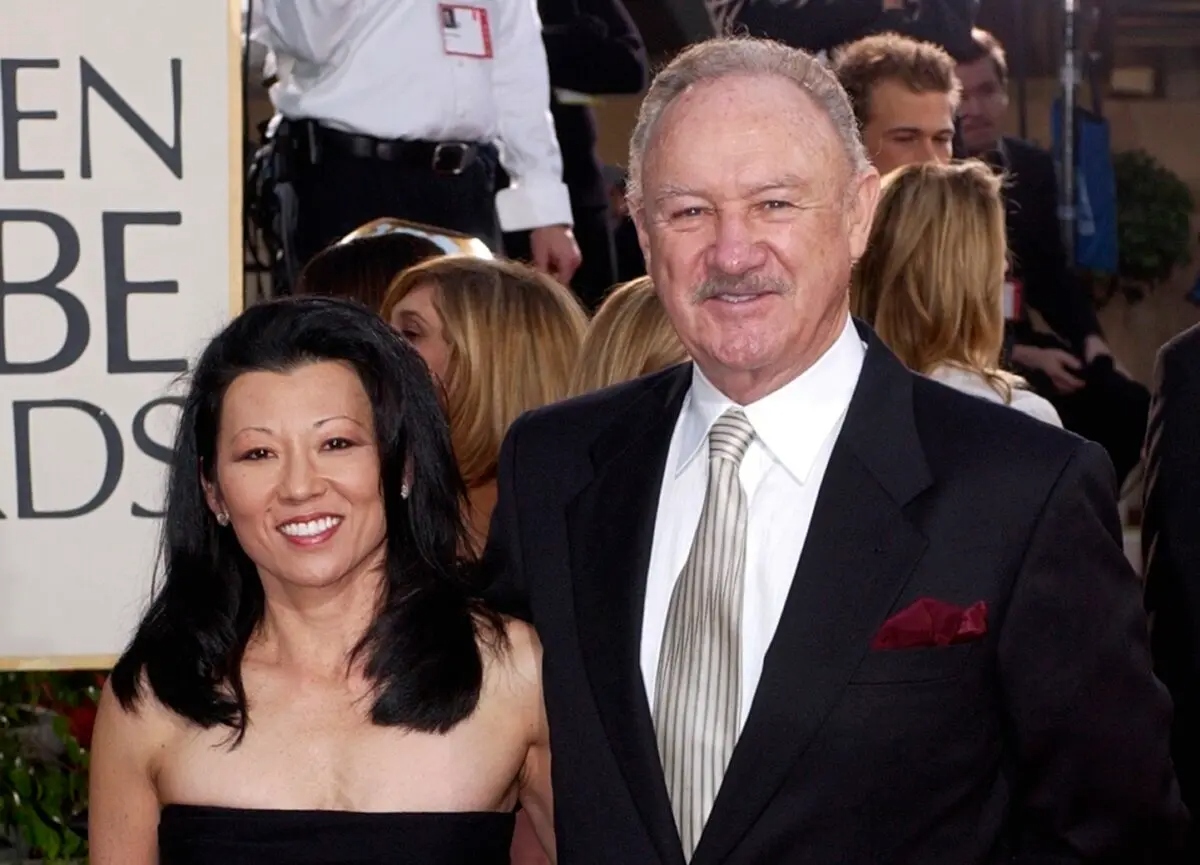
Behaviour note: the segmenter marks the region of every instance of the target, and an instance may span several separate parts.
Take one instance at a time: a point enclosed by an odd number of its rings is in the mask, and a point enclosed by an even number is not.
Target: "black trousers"
[[[295,247],[300,267],[323,249],[371,220],[388,217],[409,220],[474,236],[498,252],[500,236],[494,202],[497,159],[494,148],[481,146],[474,161],[459,175],[434,173],[432,166],[408,161],[389,161],[351,156],[326,148],[314,162],[301,161],[295,166],[294,185],[298,207]]]
[[[590,310],[596,310],[609,290],[617,280],[616,260],[613,236],[609,224],[607,206],[595,207],[573,206],[573,231],[581,253],[581,264],[571,281],[571,288],[583,304]],[[511,258],[527,262],[531,260],[530,233],[523,231],[503,234],[503,244],[506,255]]]
[[[1081,372],[1086,386],[1071,394],[1062,395],[1055,390],[1048,376],[1040,372],[1017,367],[1016,371],[1025,377],[1036,392],[1049,400],[1057,409],[1065,428],[1104,447],[1116,470],[1118,484],[1123,484],[1140,459],[1147,426],[1150,398],[1148,388],[1116,371],[1110,358],[1099,358]],[[1070,348],[1052,336],[1038,333],[1033,340],[1021,340],[1045,348],[1056,348],[1070,352]]]

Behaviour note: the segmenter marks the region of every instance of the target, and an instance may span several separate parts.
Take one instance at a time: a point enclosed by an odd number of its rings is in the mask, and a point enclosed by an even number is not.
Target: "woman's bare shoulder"
[[[485,667],[491,680],[510,696],[523,700],[541,701],[542,659],[542,646],[536,631],[532,625],[515,618],[503,617],[502,622],[503,629],[501,639],[484,648]]]
[[[111,680],[105,683],[99,700],[94,738],[94,747],[109,748],[122,754],[127,758],[140,758],[147,763],[170,741],[182,731],[187,723],[161,703],[144,676],[139,680],[136,698],[124,705],[114,691]]]

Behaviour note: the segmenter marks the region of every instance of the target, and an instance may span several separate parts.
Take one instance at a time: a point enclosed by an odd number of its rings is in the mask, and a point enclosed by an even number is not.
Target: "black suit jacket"
[[[751,35],[769,38],[811,51],[829,50],[874,33],[894,32],[940,45],[953,55],[962,56],[971,50],[970,32],[977,14],[978,0],[918,0],[905,10],[881,11],[881,0],[824,0],[820,2],[766,2],[751,0],[744,4],[735,18],[735,27],[743,28]]]
[[[1101,448],[1013,411],[953,391],[910,373],[864,328],[869,344],[863,371],[824,479],[804,549],[745,725],[693,862],[697,865],[833,865],[1148,862],[1152,846],[1178,837],[1184,819],[1168,754],[1169,699],[1151,672],[1140,588],[1122,552],[1113,471]],[[684,865],[666,791],[639,664],[641,617],[655,511],[669,442],[692,375],[684,366],[528,414],[513,425],[500,456],[499,496],[485,562],[501,576],[493,601],[532,617],[544,645],[544,690],[551,730],[559,855],[562,865]],[[870,641],[888,617],[925,596],[964,606],[983,600],[989,605],[989,633],[978,642],[941,648],[871,652]]]
[[[1176,705],[1173,752],[1184,798],[1194,815],[1200,811],[1200,327],[1193,327],[1166,345],[1159,356],[1147,438],[1145,500],[1142,538],[1147,609],[1154,615],[1152,646],[1156,671],[1170,691]],[[1200,854],[1200,833],[1193,831],[1193,847]]]
[[[1079,352],[1086,338],[1101,332],[1092,300],[1069,267],[1058,218],[1058,191],[1056,170],[1051,153],[1019,139],[1004,137],[1005,167],[1008,177],[1005,190],[1007,216],[1006,225],[1014,275],[1023,282],[1023,304],[1038,311],[1053,330]],[[1016,338],[1018,342],[1026,342],[1031,332],[1027,322],[1017,327]]]

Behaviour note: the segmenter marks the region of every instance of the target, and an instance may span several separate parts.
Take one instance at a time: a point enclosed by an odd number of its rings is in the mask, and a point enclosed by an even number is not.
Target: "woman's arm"
[[[144,699],[140,710],[124,710],[106,683],[101,697],[93,737],[90,770],[89,823],[88,830],[91,865],[158,865],[157,835],[160,807],[156,790],[151,776],[150,757],[157,744],[145,717],[151,710]]]
[[[522,701],[527,708],[529,736],[529,746],[520,776],[519,800],[540,843],[552,864],[556,862],[553,809],[551,786],[551,762],[549,732],[541,685],[542,647],[536,633],[532,627],[523,623],[512,623],[508,626],[514,657],[522,684]]]

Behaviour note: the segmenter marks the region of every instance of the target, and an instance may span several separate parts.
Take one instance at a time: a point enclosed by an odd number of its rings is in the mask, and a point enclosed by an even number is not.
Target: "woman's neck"
[[[346,676],[351,654],[372,624],[380,607],[384,585],[383,569],[381,564],[357,575],[349,575],[333,585],[314,587],[299,587],[264,578],[265,604],[263,620],[251,645],[253,655],[260,661],[290,668],[311,676],[337,678]]]

